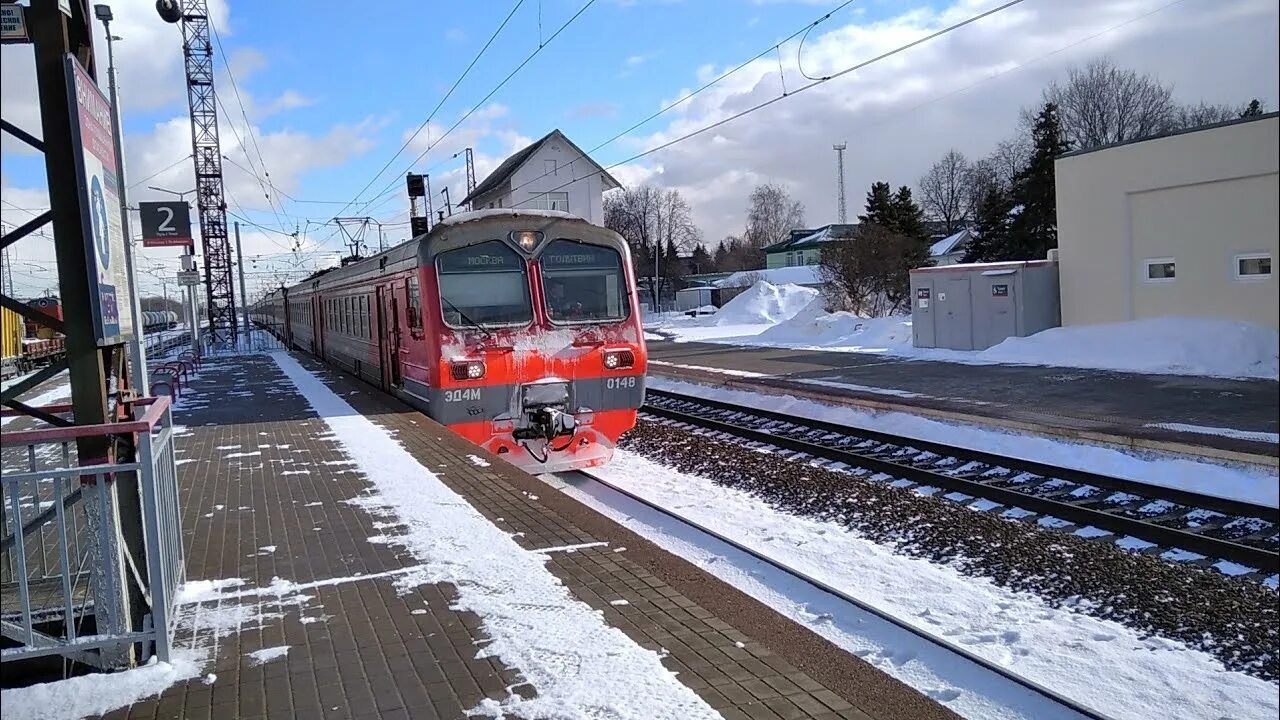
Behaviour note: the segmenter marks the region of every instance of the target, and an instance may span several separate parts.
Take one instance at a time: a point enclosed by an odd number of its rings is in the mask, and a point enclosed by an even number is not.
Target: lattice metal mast
[[[465,151],[466,179],[467,196],[469,197],[475,191],[476,183],[473,154],[472,148],[468,147]],[[467,208],[469,210],[473,209],[471,203],[468,203]]]
[[[192,131],[197,203],[201,232],[207,300],[207,315],[214,342],[226,342],[234,339],[237,331],[235,306],[233,262],[227,228],[214,75],[207,0],[183,0],[182,5],[182,28],[186,75]]]
[[[833,147],[837,154],[837,181],[838,203],[838,222],[841,224],[847,224],[847,208],[844,169],[844,152],[847,148],[847,143],[834,144]]]

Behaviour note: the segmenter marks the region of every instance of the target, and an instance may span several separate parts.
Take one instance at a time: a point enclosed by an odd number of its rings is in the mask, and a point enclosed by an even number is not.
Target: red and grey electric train
[[[306,351],[401,398],[464,437],[531,472],[553,472],[607,463],[620,436],[633,427],[644,396],[647,358],[628,247],[620,235],[563,212],[484,210],[454,215],[412,241],[269,295],[253,307],[256,322],[293,348]]]

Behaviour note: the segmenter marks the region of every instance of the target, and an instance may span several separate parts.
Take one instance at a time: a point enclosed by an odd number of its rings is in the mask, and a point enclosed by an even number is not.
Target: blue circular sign
[[[105,271],[109,269],[111,260],[110,229],[105,197],[99,177],[95,175],[91,178],[90,193],[90,206],[92,222],[92,232],[99,262],[99,271]]]

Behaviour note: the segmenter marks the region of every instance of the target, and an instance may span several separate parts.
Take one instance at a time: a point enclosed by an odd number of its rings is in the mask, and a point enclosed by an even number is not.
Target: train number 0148
[[[446,389],[444,392],[444,398],[445,402],[479,401],[481,398],[481,392],[479,388],[464,388],[462,389]]]
[[[637,385],[637,378],[633,376],[629,377],[606,378],[606,390],[625,389],[634,389]]]

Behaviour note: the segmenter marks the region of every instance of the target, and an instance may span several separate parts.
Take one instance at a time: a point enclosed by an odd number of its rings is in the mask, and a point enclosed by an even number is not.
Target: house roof
[[[569,139],[557,128],[533,143],[511,155],[505,160],[481,182],[458,205],[464,205],[479,197],[487,194],[509,180],[512,175],[521,167],[547,142],[553,138],[558,138],[573,148],[580,156],[588,161],[603,178],[605,190],[621,187],[620,183]]]
[[[779,252],[797,247],[814,246],[840,239],[845,239],[853,236],[857,226],[856,224],[830,224],[821,228],[811,229],[796,229],[791,231],[787,239],[763,248],[764,253]]]
[[[931,256],[939,256],[959,251],[971,238],[970,230],[964,229],[940,239],[933,243],[930,249]]]

